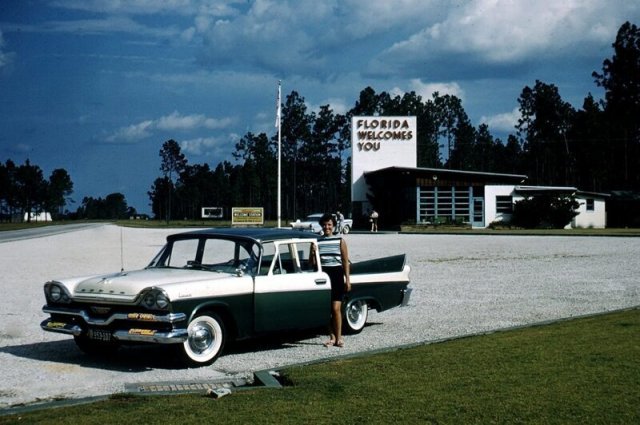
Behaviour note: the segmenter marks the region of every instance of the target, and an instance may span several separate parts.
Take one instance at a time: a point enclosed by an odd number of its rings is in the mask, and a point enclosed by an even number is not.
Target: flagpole
[[[277,168],[278,166],[277,175],[277,220],[278,228],[282,227],[281,226],[281,82],[279,79],[278,84],[277,107],[276,125],[278,129],[278,149]]]

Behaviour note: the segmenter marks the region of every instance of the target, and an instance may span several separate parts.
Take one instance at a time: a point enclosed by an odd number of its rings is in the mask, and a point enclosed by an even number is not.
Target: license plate
[[[107,342],[111,342],[111,332],[105,330],[101,330],[89,329],[87,334],[90,339]]]

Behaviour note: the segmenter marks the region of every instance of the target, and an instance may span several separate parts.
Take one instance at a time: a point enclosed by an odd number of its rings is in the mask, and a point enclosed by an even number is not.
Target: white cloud
[[[447,95],[455,96],[462,101],[464,101],[465,94],[463,89],[456,82],[442,83],[424,83],[419,79],[411,79],[407,90],[403,90],[398,87],[393,88],[390,92],[393,95],[401,96],[408,92],[413,91],[418,95],[422,97],[423,101],[430,99],[435,92],[438,92],[440,96]]]
[[[146,120],[142,122],[121,128],[105,139],[109,142],[117,142],[134,143],[151,136],[155,130],[166,131],[191,131],[199,129],[221,129],[230,126],[234,121],[230,118],[226,118],[218,119],[207,117],[201,114],[185,115],[181,115],[178,111],[172,113],[154,120]]]
[[[605,0],[577,0],[526,2],[507,0],[476,0],[463,3],[461,6],[450,8],[448,16],[440,22],[425,28],[403,41],[397,43],[387,50],[383,56],[397,58],[411,54],[425,57],[440,53],[474,54],[482,57],[491,62],[506,62],[523,60],[531,55],[555,55],[566,48],[577,44],[610,42],[615,36],[617,30],[625,18],[625,10],[636,8],[630,1],[621,1],[620,7],[614,8]]]
[[[129,14],[149,15],[156,14],[165,14],[194,15],[198,13],[206,13],[214,15],[221,15],[233,13],[232,4],[242,3],[242,0],[129,0],[125,1],[119,0],[54,0],[51,4],[56,7],[98,13]]]
[[[149,120],[140,123],[131,125],[120,129],[106,139],[109,142],[116,142],[118,141],[131,143],[142,139],[148,137],[152,134],[150,131],[153,125],[153,121]]]
[[[484,71],[483,77],[493,75],[503,67],[542,61],[546,58],[560,58],[566,61],[567,53],[593,55],[613,40],[620,24],[629,18],[629,11],[638,8],[632,0],[620,0],[614,8],[606,0],[524,1],[502,0],[473,0],[461,2],[443,2],[419,0],[354,0],[318,2],[314,0],[257,0],[246,4],[246,8],[233,4],[237,12],[220,18],[205,14],[197,15],[187,37],[203,41],[199,62],[207,68],[266,72],[290,79],[297,75],[312,76],[320,80],[332,80],[352,71],[367,76],[389,76],[441,80],[455,78],[452,73],[467,77]]]
[[[85,35],[86,34],[99,34],[103,35],[115,33],[121,33],[134,34],[149,37],[167,39],[173,39],[180,36],[181,31],[176,25],[153,27],[141,24],[128,17],[122,16],[108,16],[103,19],[85,19],[62,21],[47,21],[41,24],[36,25],[18,24],[8,24],[4,27],[14,32],[49,33],[68,33]]]
[[[363,51],[354,50],[355,55],[344,53],[345,49],[370,49],[369,45],[388,45],[388,38],[397,38],[396,31],[404,33],[411,28],[417,30],[432,20],[435,14],[430,11],[442,7],[428,4],[421,0],[401,0],[390,2],[383,0],[318,1],[314,0],[254,0],[246,12],[235,16],[228,16],[213,22],[204,20],[196,23],[197,32],[202,35],[204,43],[201,61],[214,67],[229,66],[265,69],[287,76],[306,73],[323,79],[341,72],[343,68],[352,69],[367,61],[359,61],[359,56],[368,54]],[[378,38],[375,42],[371,43],[371,37]],[[376,53],[381,48],[374,47]]]
[[[323,37],[317,29],[318,23],[331,18],[325,3],[305,1],[293,3],[256,0],[246,14],[239,16],[235,19],[218,20],[211,25],[201,25],[197,27],[201,30],[204,43],[201,59],[203,63],[212,64],[217,68],[224,67],[234,67],[294,71],[304,69],[310,70],[324,68],[326,57],[319,44]]]
[[[113,33],[128,33],[174,43],[187,44],[201,41],[197,36],[205,32],[214,20],[226,17],[232,17],[240,14],[239,8],[246,8],[246,0],[78,0],[53,0],[49,6],[86,12],[97,18],[76,20],[50,21],[42,25],[19,25],[19,31],[42,32],[52,32],[107,35]],[[146,19],[143,24],[139,17],[155,17],[158,16],[169,16],[173,24],[167,25],[165,20],[160,19],[160,25],[149,19]],[[188,19],[193,19],[193,23],[190,27]]]
[[[195,30],[196,30],[201,33],[207,31],[210,27],[212,23],[212,18],[206,15],[199,15],[194,19],[195,25],[194,31]]]
[[[496,130],[503,132],[512,132],[514,128],[521,116],[520,109],[516,107],[510,112],[495,115],[491,116],[482,116],[479,121],[488,125],[491,132],[492,131]]]
[[[127,33],[166,40],[180,40],[184,42],[190,42],[194,37],[198,28],[205,28],[212,19],[224,16],[233,16],[239,13],[233,5],[245,3],[241,0],[77,0],[54,0],[47,5],[56,8],[75,10],[91,14],[89,19],[74,19],[45,21],[36,25],[14,24],[7,23],[6,28],[12,31],[31,32],[55,32],[62,33],[95,34]],[[163,15],[171,17],[172,24],[167,26],[166,21],[161,20],[159,24],[152,24],[152,20],[147,19],[144,24],[138,20],[140,16],[154,16]],[[190,18],[194,18],[195,26],[187,26]]]
[[[196,31],[195,28],[191,27],[185,30],[180,34],[180,38],[184,41],[186,42],[190,42],[194,37]]]
[[[637,0],[618,0],[613,8],[608,0],[548,0],[544,1],[482,0],[447,2],[416,0],[346,0],[342,1],[290,0],[137,0],[55,0],[53,6],[102,14],[104,18],[76,21],[50,22],[45,25],[52,31],[105,33],[111,31],[125,32],[189,43],[202,42],[200,63],[214,69],[257,70],[289,78],[293,75],[313,75],[320,79],[333,78],[341,73],[357,70],[364,73],[443,79],[442,73],[435,75],[438,67],[455,67],[457,72],[483,64],[503,65],[566,55],[568,51],[576,55],[575,46],[610,44],[620,24],[638,13]],[[140,15],[178,16],[180,23],[170,26],[134,21]]]
[[[228,127],[233,121],[229,118],[217,119],[207,117],[201,114],[187,115],[182,115],[175,111],[172,114],[159,118],[156,123],[156,128],[163,130],[190,130],[198,128],[218,129]]]
[[[183,141],[180,144],[181,149],[185,154],[199,156],[204,156],[218,158],[231,158],[231,153],[235,147],[235,142],[238,138],[236,134],[228,134],[224,138],[214,137],[201,137]]]
[[[205,152],[215,151],[221,143],[217,138],[210,137],[208,138],[197,138],[180,142],[180,147],[184,153],[189,154],[200,156]]]
[[[464,101],[465,94],[462,88],[456,82],[440,83],[424,83],[419,79],[412,79],[410,85],[411,89],[421,96],[424,99],[431,98],[434,93],[437,92],[442,96],[447,94],[458,97],[462,101]]]
[[[386,32],[393,28],[413,28],[426,26],[437,21],[446,9],[437,2],[433,2],[422,0],[346,0],[344,8],[344,19],[343,23],[344,31],[358,38]]]

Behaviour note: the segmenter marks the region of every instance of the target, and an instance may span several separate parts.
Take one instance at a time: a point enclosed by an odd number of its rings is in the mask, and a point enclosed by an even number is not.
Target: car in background
[[[303,230],[318,234],[322,234],[322,229],[319,223],[320,218],[325,214],[322,213],[309,214],[303,221],[299,219],[290,223],[291,228],[295,230]],[[338,224],[335,233],[348,234],[351,230],[353,226],[353,220],[345,218],[342,223],[338,222],[336,214],[332,214]]]
[[[322,269],[317,245],[318,235],[286,229],[248,228],[213,228],[169,235],[166,244],[145,269],[100,275],[51,280],[44,284],[45,304],[42,311],[50,316],[39,325],[43,330],[72,336],[80,349],[89,354],[105,355],[125,344],[155,344],[175,347],[181,358],[189,365],[201,366],[213,363],[229,341],[240,340],[276,332],[319,329],[323,333],[330,319],[331,301],[331,287],[329,277]],[[351,289],[343,305],[343,326],[346,333],[358,333],[364,328],[370,308],[380,312],[407,304],[410,298],[409,277],[410,268],[404,254],[351,263]]]

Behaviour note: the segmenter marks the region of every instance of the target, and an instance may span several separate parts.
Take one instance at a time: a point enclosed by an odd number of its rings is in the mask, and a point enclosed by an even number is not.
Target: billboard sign
[[[232,207],[232,225],[260,225],[264,224],[264,213],[263,208],[259,207]]]
[[[203,219],[210,218],[220,219],[224,216],[222,207],[202,207],[201,212],[201,216]]]

